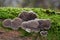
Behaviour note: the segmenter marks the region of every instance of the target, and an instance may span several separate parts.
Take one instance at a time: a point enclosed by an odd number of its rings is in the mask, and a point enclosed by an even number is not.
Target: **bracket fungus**
[[[5,19],[3,22],[3,26],[6,27],[10,27],[11,25],[11,19]]]
[[[38,22],[34,20],[29,20],[31,21],[24,22],[20,25],[22,25],[22,27],[20,27],[28,32],[39,32],[39,27],[38,29],[39,23]]]
[[[33,19],[37,18],[37,16],[35,12],[31,11],[28,12],[29,20],[33,20]]]
[[[51,26],[51,24],[50,19],[34,19],[39,22],[39,26],[40,30],[49,30]]]
[[[51,23],[49,19],[36,19],[34,20],[33,20],[22,22],[21,26],[22,24],[22,27],[20,27],[28,32],[37,32],[41,31],[48,30],[50,29]]]
[[[25,21],[29,20],[27,19],[28,17],[28,12],[26,11],[22,11],[21,14],[20,14],[17,16]]]
[[[40,32],[41,36],[46,37],[48,33],[47,31],[42,31]]]
[[[15,30],[16,30],[21,26],[22,20],[23,19],[18,18],[14,18],[11,23],[11,28]]]
[[[46,36],[47,34],[47,30],[49,30],[51,26],[51,24],[50,19],[36,19],[37,17],[36,13],[32,11],[26,12],[28,11],[22,11],[24,12],[20,12],[22,13],[17,16],[19,17],[12,19],[14,20],[8,19],[4,20],[3,22],[3,26],[6,27],[12,28],[14,30],[18,30],[19,26],[20,27],[26,31],[30,33],[33,32],[38,33],[39,31],[42,36]]]
[[[33,11],[26,12],[28,11],[22,11],[21,14],[20,14],[17,16],[25,21],[32,20],[36,18],[37,18],[36,12],[35,14]]]
[[[16,30],[21,26],[22,20],[23,19],[17,18],[12,19],[14,20],[6,19],[3,21],[3,26],[6,27],[13,28],[11,29]]]

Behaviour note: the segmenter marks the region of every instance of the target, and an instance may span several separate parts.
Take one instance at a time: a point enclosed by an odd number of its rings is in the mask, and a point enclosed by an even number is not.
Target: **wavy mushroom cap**
[[[11,19],[5,19],[3,22],[3,26],[6,27],[10,27],[11,25]]]
[[[16,30],[21,26],[22,20],[21,18],[15,18],[12,20],[11,27],[12,29]]]
[[[51,25],[51,23],[49,19],[37,19],[35,20],[39,22],[39,26],[40,30],[46,30],[50,29]]]
[[[21,11],[21,15],[20,13],[18,17],[24,20],[25,21],[32,20],[36,18],[37,18],[36,13],[32,12],[23,11],[22,13]]]
[[[28,16],[30,17],[27,19],[31,20],[35,20],[33,19],[37,18],[37,16],[35,12],[31,11],[30,10]]]
[[[18,17],[25,21],[29,20],[28,19],[28,12],[26,11],[22,11],[21,14],[18,15]]]
[[[28,20],[28,25],[33,28],[37,28],[39,24],[38,22],[34,20],[30,20],[29,22]]]
[[[31,31],[34,32],[38,32],[39,30],[38,25],[39,27],[39,23],[38,22],[34,20],[29,20],[31,21],[23,22],[22,25],[22,29],[26,30],[30,30],[31,33]]]
[[[47,36],[48,32],[46,31],[42,31],[40,32],[41,36],[45,36],[43,37]]]
[[[32,30],[28,28],[30,28],[28,24],[28,22],[24,22],[21,24],[21,28],[30,33],[31,31]]]

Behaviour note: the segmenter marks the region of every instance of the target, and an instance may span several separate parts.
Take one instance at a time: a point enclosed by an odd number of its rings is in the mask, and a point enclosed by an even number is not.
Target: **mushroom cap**
[[[3,22],[3,26],[6,27],[10,27],[11,25],[11,19],[5,19]]]
[[[28,19],[28,12],[26,11],[22,11],[21,14],[18,15],[18,17],[25,21],[29,20]]]
[[[16,30],[21,26],[22,20],[21,18],[14,18],[11,23],[11,28],[15,30]]]
[[[28,22],[22,22],[21,27],[21,28],[30,33],[31,32],[31,28],[30,30],[29,27]]]
[[[40,30],[46,30],[50,29],[51,25],[51,23],[49,19],[37,19],[35,20],[39,22],[39,26]]]
[[[36,18],[37,18],[37,16],[35,12],[31,11],[30,10],[28,16],[30,17],[27,19],[32,20]]]
[[[28,20],[28,24],[30,27],[37,28],[39,24],[38,22],[34,20],[30,20],[29,22]]]
[[[36,18],[37,18],[36,13],[32,12],[28,11],[30,12],[25,11],[21,12],[21,15],[20,13],[18,17],[24,20],[25,21],[32,20]]]
[[[24,22],[22,23],[22,27],[21,28],[25,30],[27,30],[27,29],[31,31],[31,32],[35,32],[39,31],[39,27],[38,29],[39,23],[38,22],[34,20],[29,20],[31,21]]]
[[[25,29],[29,27],[28,22],[22,22],[21,27],[23,29]]]
[[[45,36],[43,37],[47,36],[48,32],[46,31],[42,31],[40,32],[41,36]]]
[[[4,20],[3,22],[3,26],[6,27],[12,28],[13,30],[17,30],[20,26],[21,28],[21,23],[23,22],[21,18],[14,18],[13,20],[9,19]]]

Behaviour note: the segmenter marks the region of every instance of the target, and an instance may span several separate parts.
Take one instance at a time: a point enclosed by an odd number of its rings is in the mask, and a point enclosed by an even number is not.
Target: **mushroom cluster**
[[[32,20],[25,22],[27,21],[23,22],[22,21],[22,25],[21,23],[22,27],[20,27],[28,32],[33,32],[38,33],[39,31],[42,36],[47,36],[48,32],[46,31],[49,30],[51,26],[51,23],[49,19],[34,19],[36,20]]]
[[[17,18],[12,19],[14,20],[8,19],[4,20],[3,23],[4,28],[5,27],[9,27],[13,29],[14,30],[16,30],[20,27],[26,31],[29,32],[37,32],[35,33],[40,32],[41,35],[44,36],[42,35],[47,35],[47,30],[49,30],[51,26],[51,24],[50,19],[37,19],[37,16],[35,12],[31,11],[27,12],[28,11],[24,11],[20,13]]]
[[[3,22],[3,26],[6,27],[13,28],[11,29],[16,30],[21,26],[22,20],[23,19],[18,18],[14,18],[13,20],[9,19],[5,19]]]

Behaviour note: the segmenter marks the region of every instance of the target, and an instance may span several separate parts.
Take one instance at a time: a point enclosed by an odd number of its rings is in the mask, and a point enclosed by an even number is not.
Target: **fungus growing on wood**
[[[5,19],[3,22],[3,26],[6,27],[10,27],[11,25],[11,19]]]
[[[24,22],[22,23],[22,27],[20,27],[28,32],[39,32],[39,27],[38,29],[39,23],[38,22],[34,20],[29,20],[31,21]]]
[[[28,19],[28,12],[26,11],[22,11],[21,14],[18,15],[18,17],[25,21],[29,20]]]
[[[25,21],[32,20],[36,18],[37,18],[37,17],[36,13],[35,13],[31,11],[27,12],[28,11],[22,11],[24,12],[20,12],[22,13],[17,16]]]
[[[6,27],[13,28],[11,29],[16,30],[21,26],[22,20],[23,19],[18,18],[14,18],[13,20],[9,19],[5,19],[3,22],[3,26]]]
[[[48,32],[46,31],[42,31],[40,32],[41,36],[45,36],[43,37],[47,36]]]
[[[14,18],[11,23],[11,28],[15,30],[16,30],[21,26],[22,20],[23,19],[18,18]]]
[[[50,29],[51,25],[51,23],[49,19],[34,19],[39,22],[39,26],[40,30],[46,30]]]
[[[29,15],[29,20],[33,20],[33,19],[37,18],[37,16],[35,12],[31,11],[29,11],[28,17]]]

